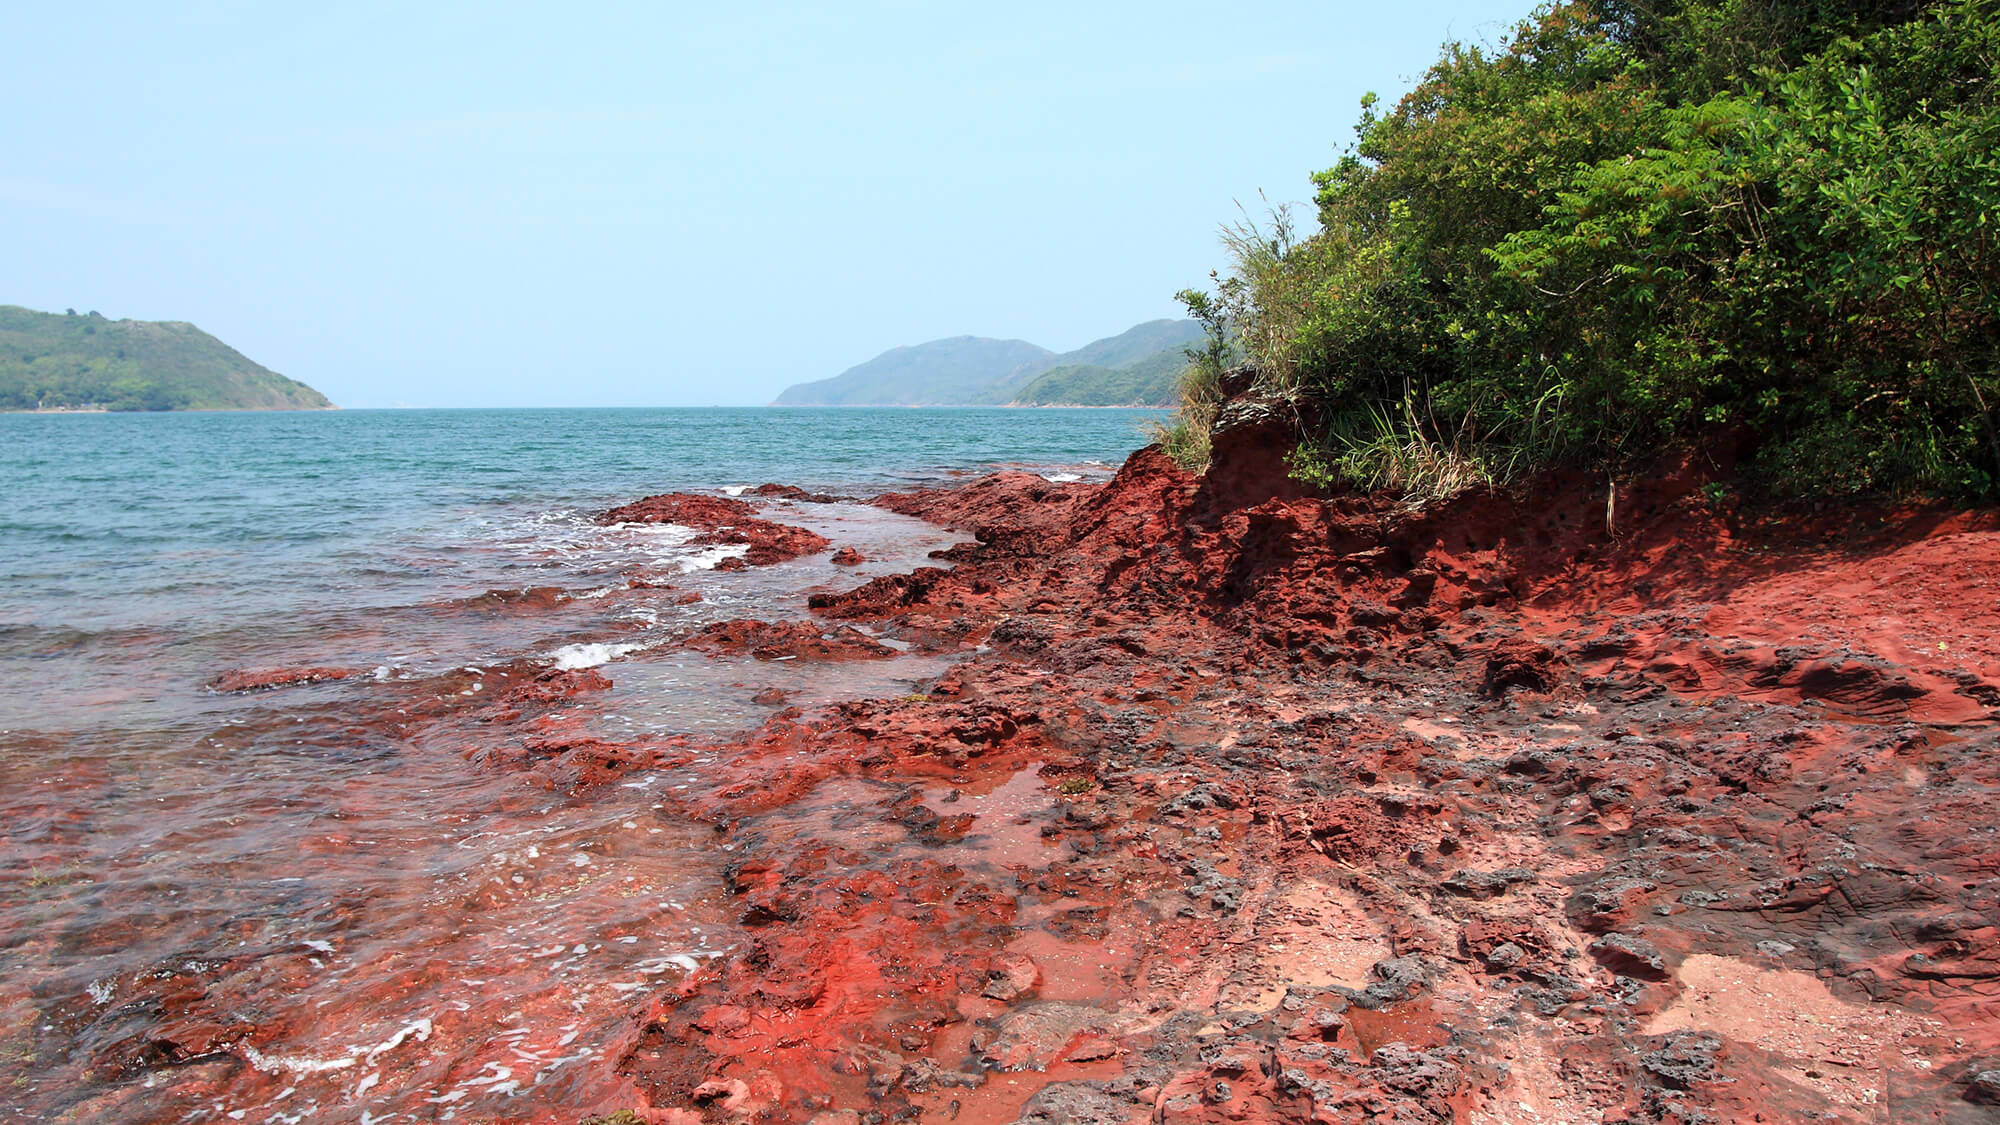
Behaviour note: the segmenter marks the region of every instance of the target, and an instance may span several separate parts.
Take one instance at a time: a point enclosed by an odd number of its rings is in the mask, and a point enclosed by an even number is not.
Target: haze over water
[[[776,688],[789,703],[908,691],[944,667],[936,656],[815,667],[702,657],[671,643],[711,620],[802,615],[805,593],[931,563],[926,554],[961,537],[857,503],[780,503],[764,514],[859,548],[869,562],[838,569],[822,555],[731,573],[670,528],[598,527],[596,512],[651,492],[734,490],[772,480],[854,497],[1015,462],[1052,476],[1105,474],[1144,440],[1139,411],[717,409],[0,417],[0,677],[0,1106],[25,1119],[415,1120],[512,1117],[594,1096],[608,1080],[599,1060],[647,994],[732,945],[733,920],[705,904],[719,877],[711,826],[673,820],[658,798],[701,785],[701,761],[578,795],[546,790],[493,763],[477,729],[399,725],[400,708],[504,686],[527,669],[603,664],[615,687],[593,698],[590,722],[617,740],[745,730],[777,708],[752,698]],[[344,669],[349,678],[245,695],[206,690],[225,671],[311,666]]]

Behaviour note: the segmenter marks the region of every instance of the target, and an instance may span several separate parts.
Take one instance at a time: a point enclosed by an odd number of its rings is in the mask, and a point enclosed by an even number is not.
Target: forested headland
[[[0,305],[0,410],[55,410],[100,409],[116,411],[267,409],[328,409],[333,405],[315,389],[264,368],[214,337],[187,323],[108,319],[96,312],[56,314]]]

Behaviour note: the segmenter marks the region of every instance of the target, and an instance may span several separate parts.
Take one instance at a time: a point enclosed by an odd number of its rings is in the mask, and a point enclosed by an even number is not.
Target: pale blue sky
[[[1022,338],[1062,351],[1153,317],[1180,315],[1171,295],[1221,263],[1215,234],[1239,200],[1309,200],[1308,173],[1334,161],[1368,89],[1393,99],[1424,71],[1446,38],[1491,42],[1530,9],[1526,1],[1419,0],[1398,4],[916,4],[744,5],[268,4],[12,4],[0,96],[10,108],[0,156],[0,303],[194,322],[268,366],[318,387],[343,407],[762,404],[790,383],[829,376],[892,346],[959,334]]]

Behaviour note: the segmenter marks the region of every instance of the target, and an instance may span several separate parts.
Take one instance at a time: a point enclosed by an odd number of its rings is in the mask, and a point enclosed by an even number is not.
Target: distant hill
[[[1136,363],[1156,358],[1162,352],[1171,351],[1177,355],[1202,337],[1202,328],[1197,322],[1184,318],[1155,320],[1142,323],[1118,335],[1099,340],[1058,357],[1056,365],[1088,365],[1111,369],[1127,368]]]
[[[991,402],[994,389],[1021,386],[1055,362],[1056,354],[1025,341],[961,336],[892,349],[835,377],[788,388],[775,399],[778,405],[965,405]]]
[[[894,349],[830,379],[788,387],[776,400],[777,405],[1152,405],[1172,402],[1174,383],[1185,360],[1183,349],[1201,336],[1200,326],[1188,320],[1155,320],[1060,355],[1025,341],[959,337]]]
[[[266,369],[189,323],[106,319],[98,314],[48,314],[14,306],[0,306],[0,410],[96,407],[117,411],[264,409],[329,409],[333,404],[312,388]]]
[[[1014,395],[1013,404],[1023,405],[1127,406],[1131,405],[1168,406],[1176,405],[1180,377],[1187,364],[1186,349],[1192,341],[1159,350],[1120,368],[1089,364],[1057,366],[1045,372]]]

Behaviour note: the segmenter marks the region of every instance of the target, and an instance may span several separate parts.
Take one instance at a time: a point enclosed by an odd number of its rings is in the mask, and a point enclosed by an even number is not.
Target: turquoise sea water
[[[715,409],[0,417],[0,1040],[0,1119],[33,1121],[547,1121],[625,1097],[615,1063],[635,1006],[695,967],[746,948],[713,825],[674,816],[669,794],[702,792],[711,756],[784,707],[920,690],[957,657],[944,651],[840,663],[704,654],[681,642],[708,623],[739,617],[804,617],[806,594],[920,566],[961,536],[860,503],[759,502],[764,517],[810,528],[867,556],[859,567],[834,566],[826,553],[732,572],[672,526],[600,526],[607,507],[659,491],[732,492],[770,480],[853,497],[1014,464],[1056,479],[1106,477],[1145,437],[1132,411]],[[519,762],[524,735],[452,710],[544,670],[595,666],[610,682],[536,716],[536,728],[617,741],[682,740],[705,749],[691,760],[575,792],[538,784]],[[265,691],[211,691],[223,673],[312,667],[340,675]]]
[[[1141,425],[1156,413],[1124,410],[892,409],[746,409],[498,410],[0,416],[0,676],[72,692],[106,654],[137,649],[196,673],[211,649],[257,650],[340,616],[508,584],[535,585],[551,551],[588,554],[591,514],[626,500],[669,490],[710,490],[775,481],[859,496],[1009,463],[1088,473],[1116,463],[1146,440]],[[45,691],[27,690],[0,704],[0,724],[43,706]]]
[[[391,411],[132,415],[0,415],[0,586],[6,590],[6,622],[143,613],[138,601],[206,582],[307,578],[341,582],[342,566],[363,565],[368,550],[426,538],[473,521],[562,508],[602,506],[649,493],[774,481],[863,494],[998,465],[1114,464],[1145,441],[1141,424],[1158,413],[1122,410],[717,409]]]

